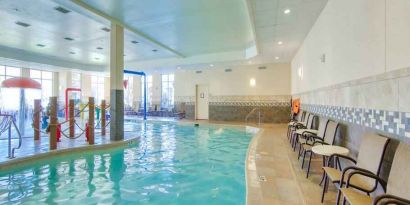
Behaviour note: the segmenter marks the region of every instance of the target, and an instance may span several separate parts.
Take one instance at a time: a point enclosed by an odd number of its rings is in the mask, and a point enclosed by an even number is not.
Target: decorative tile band
[[[253,96],[215,96],[209,95],[209,105],[212,106],[253,106],[255,107],[260,106],[264,107],[279,106],[290,106],[290,100],[291,96],[287,95],[275,95]],[[195,104],[195,96],[176,96],[175,99],[176,104],[182,103],[189,104]]]
[[[393,111],[377,110],[374,109],[356,108],[338,106],[320,105],[306,104],[302,104],[300,109],[330,118],[347,122],[371,128],[393,134],[410,138],[410,113]]]

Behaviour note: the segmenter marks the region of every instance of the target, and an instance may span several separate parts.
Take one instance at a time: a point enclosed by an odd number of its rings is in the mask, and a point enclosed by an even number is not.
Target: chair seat
[[[369,196],[363,193],[350,188],[342,188],[341,191],[343,194],[343,195],[349,204],[354,205],[371,205],[372,203],[372,198]]]
[[[300,144],[306,144],[307,142],[308,141],[304,138],[299,138],[298,140]]]
[[[373,185],[370,185],[363,180],[361,176],[355,175],[351,178],[350,183],[350,185],[356,187],[366,190],[370,191],[373,187]],[[333,183],[338,183],[340,182],[341,176],[342,173],[338,170],[334,168],[328,167],[323,167],[322,169],[324,170],[329,178],[332,182]],[[344,184],[346,184],[349,172],[345,173]]]
[[[305,132],[309,132],[315,134],[319,133],[318,132],[318,130],[310,129],[299,129],[295,132],[300,135],[301,135]]]
[[[313,146],[308,144],[303,144],[303,149],[307,151],[311,151]]]

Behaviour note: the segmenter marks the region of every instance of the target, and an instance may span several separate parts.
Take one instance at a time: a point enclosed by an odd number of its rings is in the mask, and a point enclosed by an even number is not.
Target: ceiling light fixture
[[[282,41],[278,41],[277,43],[278,45],[282,45],[284,43]]]
[[[54,9],[64,14],[66,14],[70,12],[71,12],[71,11],[64,8],[60,6],[56,7]]]
[[[108,32],[110,32],[110,29],[106,27],[102,27],[104,28],[101,28],[101,30]]]
[[[24,22],[18,21],[14,23],[16,23],[16,24],[23,27],[28,27],[32,25],[29,24]]]
[[[210,64],[210,67],[214,67],[214,64]]]
[[[249,82],[251,87],[255,87],[256,85],[256,79],[255,78],[251,78],[250,81],[251,82]]]
[[[284,14],[288,14],[292,11],[289,9],[285,9],[284,12]]]
[[[176,68],[179,70],[182,68],[179,66]]]
[[[277,60],[279,60],[279,57],[277,56],[274,58]]]

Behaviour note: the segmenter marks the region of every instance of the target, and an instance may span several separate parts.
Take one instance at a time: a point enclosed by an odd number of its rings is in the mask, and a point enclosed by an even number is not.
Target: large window
[[[92,94],[95,99],[95,104],[100,104],[101,102],[104,98],[104,77],[102,76],[91,76]]]
[[[147,106],[150,107],[152,106],[152,97],[153,93],[152,82],[152,76],[146,76],[147,86]],[[144,100],[144,84],[145,82],[143,76],[141,79],[141,107],[143,106]]]
[[[20,89],[10,88],[2,88],[0,92],[1,96],[0,103],[2,110],[18,110],[19,108],[19,103],[15,103],[20,101]],[[0,84],[3,80],[15,77],[20,77],[21,75],[21,70],[20,68],[5,66],[0,66]]]
[[[48,105],[49,99],[52,95],[52,90],[53,88],[52,83],[53,73],[48,71],[43,71],[30,69],[30,78],[40,83],[42,87],[41,92],[41,98],[42,106],[44,107]],[[28,100],[35,100],[33,99],[39,96],[31,96],[30,97],[30,92],[27,92]],[[32,91],[31,93],[34,94]]]
[[[133,105],[133,77],[128,75],[124,75],[124,86],[125,84],[124,93],[124,102],[125,106],[130,107],[134,106]]]
[[[162,84],[161,103],[161,107],[167,109],[172,109],[174,106],[174,74],[170,74],[168,75],[162,75]]]

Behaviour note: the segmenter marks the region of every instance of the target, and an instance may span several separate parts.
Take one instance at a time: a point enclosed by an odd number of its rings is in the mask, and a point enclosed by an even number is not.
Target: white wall
[[[410,11],[410,1],[406,0],[330,0],[297,53],[292,62],[292,94],[304,92],[344,82],[385,73],[386,72],[410,66]],[[324,53],[326,57],[326,62],[321,62],[321,57]],[[299,77],[298,72],[299,68],[303,70],[303,75]]]
[[[225,68],[209,68],[202,70],[202,73],[197,74],[195,70],[183,70],[175,72],[175,96],[195,96],[195,85],[200,84],[204,84],[209,86],[209,91],[210,95],[217,96],[250,95],[290,95],[290,64],[268,64],[265,70],[259,70],[257,66],[242,66],[231,68],[233,72],[224,72]],[[249,82],[251,78],[255,78],[256,82],[256,87],[251,87]]]

